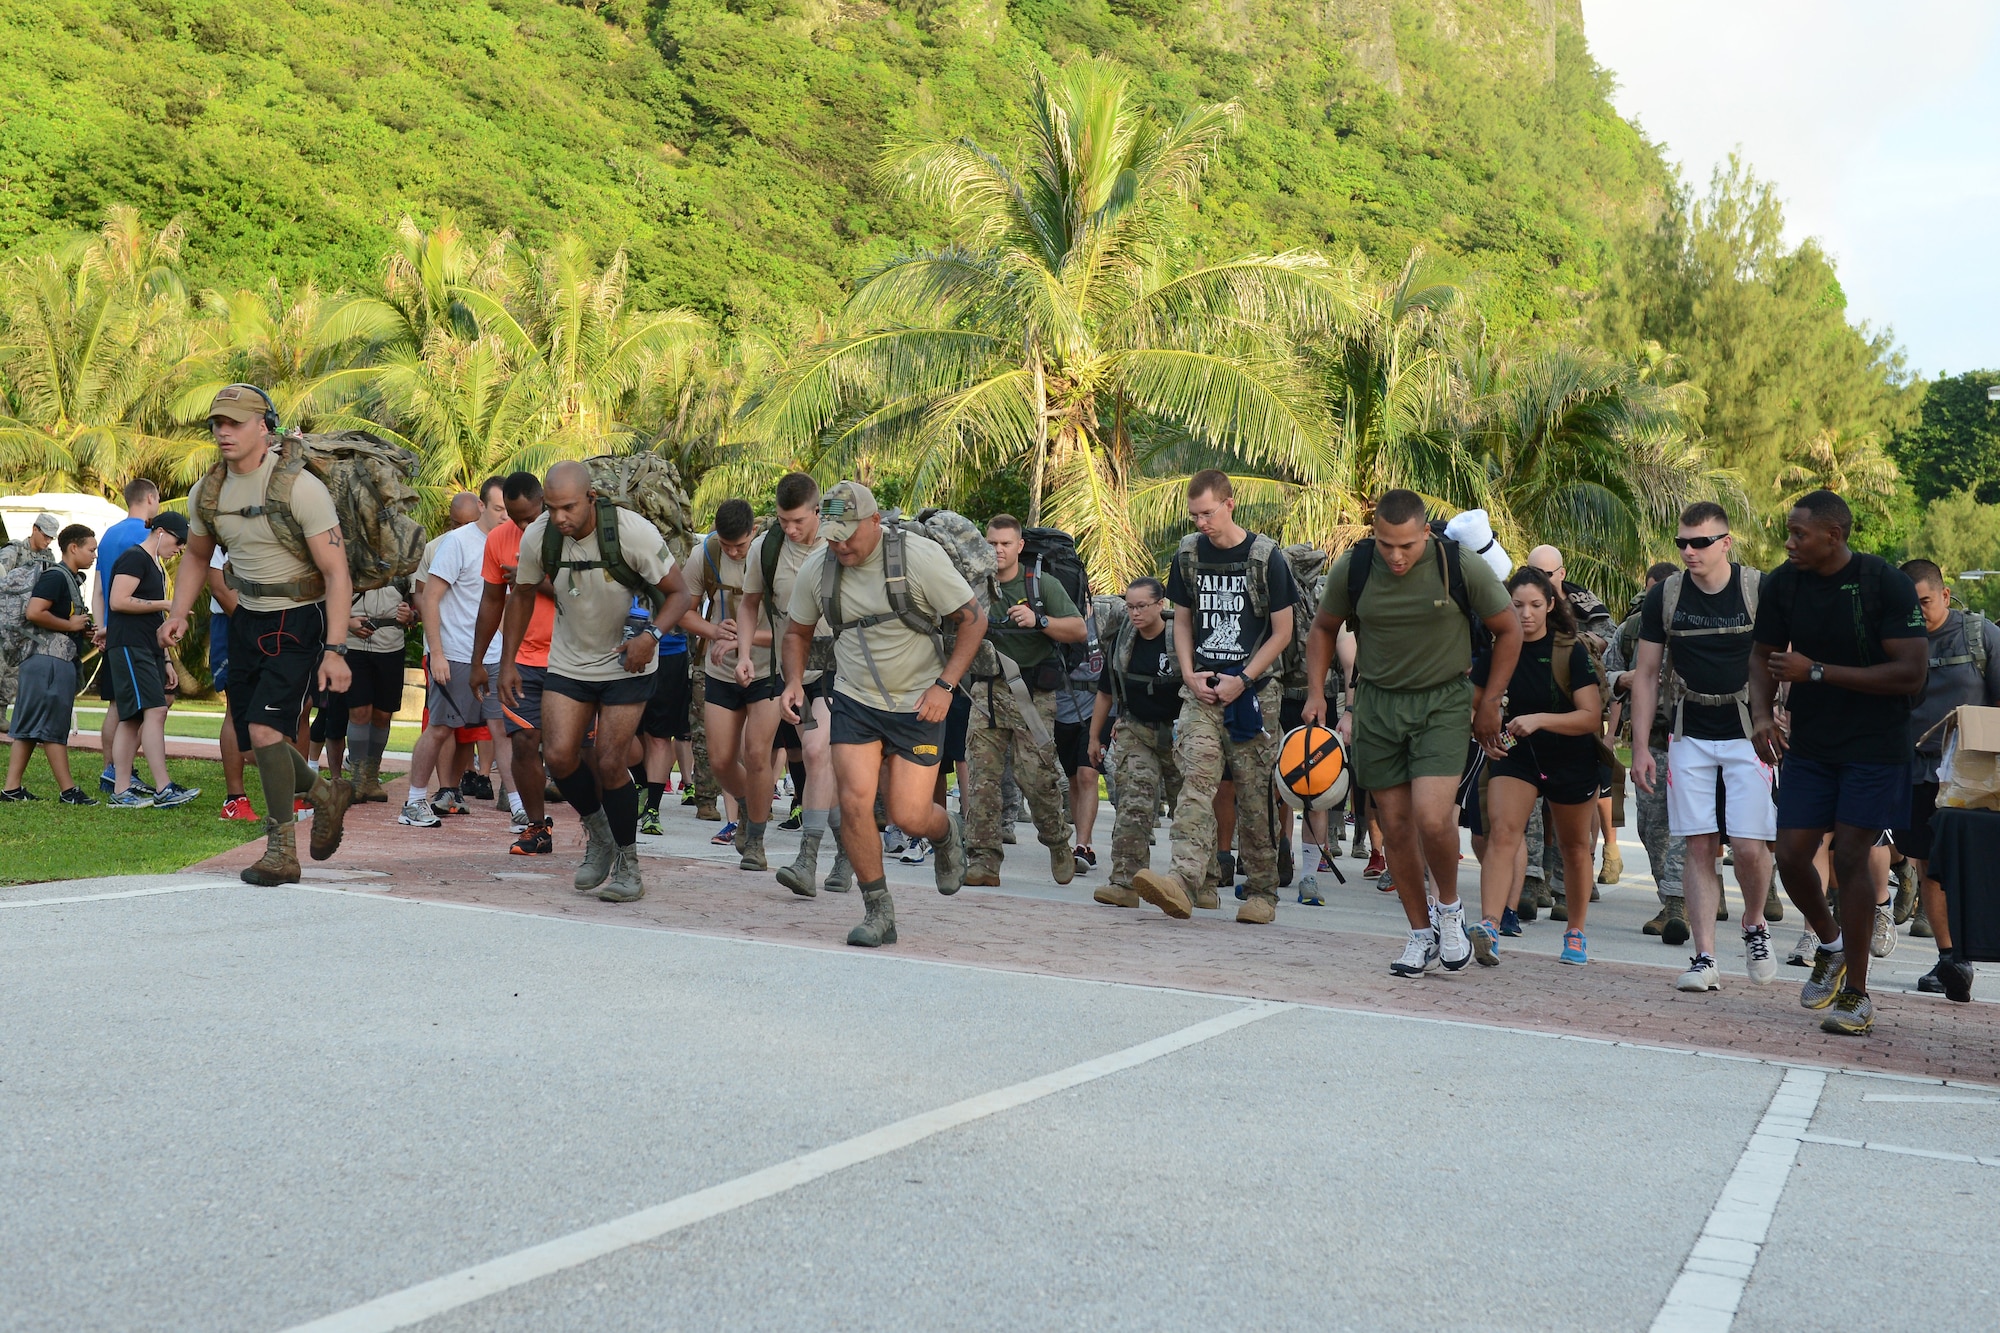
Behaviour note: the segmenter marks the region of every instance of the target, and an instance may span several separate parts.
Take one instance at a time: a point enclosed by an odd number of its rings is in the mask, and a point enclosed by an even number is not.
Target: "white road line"
[[[1973,1105],[2000,1105],[2000,1099],[1988,1097],[1933,1095],[1864,1094],[1860,1100],[1864,1102]]]
[[[1292,1008],[1288,1004],[1255,1003],[1131,1047],[914,1116],[716,1186],[405,1289],[302,1325],[288,1333],[378,1333],[398,1329],[796,1188],[846,1168],[870,1161],[941,1133],[1165,1056]]]
[[[1757,1260],[1773,1215],[1823,1092],[1826,1077],[1823,1073],[1793,1069],[1786,1074],[1733,1171],[1652,1327],[1652,1333],[1727,1333]]]
[[[198,883],[148,888],[98,894],[0,902],[0,909],[25,908],[180,893],[227,886],[228,882],[219,879]]]
[[[1920,1148],[1869,1141],[1860,1141],[1816,1134],[1803,1134],[1800,1141],[1820,1145],[1857,1149],[1967,1164],[1975,1164],[1992,1167],[2000,1167],[2000,1156],[1976,1156],[1939,1150]]]

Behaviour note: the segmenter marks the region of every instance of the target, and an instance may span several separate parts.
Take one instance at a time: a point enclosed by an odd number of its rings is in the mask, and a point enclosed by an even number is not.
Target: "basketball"
[[[1351,782],[1346,750],[1337,733],[1318,725],[1305,725],[1290,731],[1281,740],[1274,776],[1281,797],[1291,807],[1306,811],[1330,810],[1344,801]]]

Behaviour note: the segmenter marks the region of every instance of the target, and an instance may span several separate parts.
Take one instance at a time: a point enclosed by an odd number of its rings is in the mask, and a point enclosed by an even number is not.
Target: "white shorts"
[[[1683,737],[1670,740],[1667,784],[1670,837],[1679,838],[1718,832],[1717,784],[1725,790],[1724,819],[1729,837],[1774,841],[1777,833],[1771,769],[1759,758],[1748,738],[1717,741]]]

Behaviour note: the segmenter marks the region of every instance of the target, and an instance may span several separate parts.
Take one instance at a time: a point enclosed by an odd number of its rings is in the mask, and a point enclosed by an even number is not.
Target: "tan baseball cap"
[[[207,413],[207,418],[222,417],[239,423],[261,419],[269,409],[264,399],[253,389],[244,385],[228,385],[217,392]]]
[[[841,542],[850,538],[864,519],[879,512],[878,504],[870,489],[858,482],[843,479],[824,492],[819,508],[820,534],[830,541]]]

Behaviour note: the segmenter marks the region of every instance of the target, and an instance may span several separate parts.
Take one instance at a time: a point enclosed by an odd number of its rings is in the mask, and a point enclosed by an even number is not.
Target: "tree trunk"
[[[1037,354],[1033,359],[1036,420],[1036,443],[1032,472],[1028,527],[1041,526],[1042,500],[1049,445],[1046,385],[1043,362]]]

